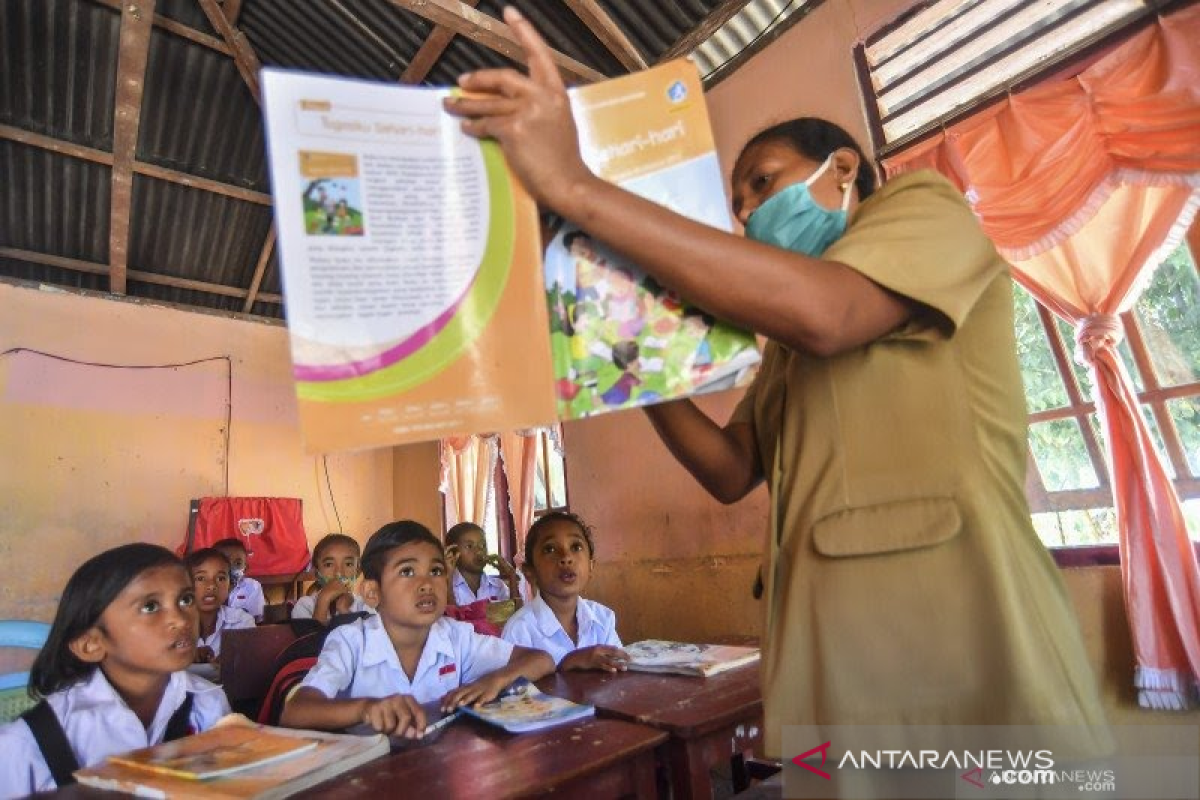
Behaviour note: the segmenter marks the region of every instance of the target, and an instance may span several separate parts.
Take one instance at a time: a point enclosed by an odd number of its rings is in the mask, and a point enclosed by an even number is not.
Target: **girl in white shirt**
[[[290,615],[294,619],[311,618],[328,626],[332,617],[342,614],[374,611],[353,591],[360,572],[360,546],[356,540],[348,535],[331,533],[322,538],[313,549],[312,566],[316,573],[316,581],[313,593],[300,598],[295,604]]]
[[[563,512],[551,512],[536,520],[526,535],[524,571],[537,590],[537,596],[509,619],[501,637],[511,643],[548,652],[554,659],[560,671],[597,669],[610,672],[625,671],[629,659],[616,632],[614,612],[602,604],[582,598],[581,593],[589,582],[594,561],[594,546],[590,528],[576,515]]]
[[[192,583],[181,561],[166,548],[148,544],[132,544],[111,549],[85,562],[67,582],[46,643],[30,668],[30,695],[43,701],[23,717],[0,728],[0,752],[4,753],[5,765],[0,771],[0,797],[21,796],[73,783],[73,769],[96,765],[110,756],[207,729],[230,710],[222,689],[185,671],[195,656],[197,620]]]
[[[192,578],[199,623],[196,657],[197,663],[218,663],[220,658],[222,633],[226,630],[256,627],[254,619],[247,611],[226,605],[231,586],[230,561],[224,553],[214,548],[205,548],[193,552],[186,557],[185,564]]]

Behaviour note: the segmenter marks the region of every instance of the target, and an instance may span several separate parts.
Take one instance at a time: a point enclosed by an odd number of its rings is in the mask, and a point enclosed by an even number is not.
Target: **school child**
[[[497,601],[521,598],[518,574],[511,564],[498,555],[489,556],[485,533],[479,525],[469,522],[461,522],[451,527],[446,533],[445,542],[447,547],[456,546],[458,553],[456,567],[452,574],[453,601],[456,606],[466,606],[480,600]],[[484,569],[490,563],[500,571],[500,577],[484,574]]]
[[[316,592],[299,599],[290,613],[293,619],[310,618],[327,625],[332,617],[341,614],[373,611],[353,590],[359,574],[361,549],[357,541],[350,536],[331,533],[322,538],[313,549],[313,567],[316,572]]]
[[[554,671],[553,661],[545,653],[514,646],[495,637],[476,634],[470,625],[443,617],[448,590],[442,544],[421,523],[405,520],[386,524],[369,539],[363,556],[364,594],[377,602],[377,614],[331,630],[318,661],[283,708],[282,724],[300,728],[340,729],[363,723],[380,732],[414,738],[423,735],[426,718],[419,704],[439,701],[443,710],[490,701],[520,676],[534,681]]]
[[[224,554],[215,548],[203,548],[188,555],[184,561],[192,579],[199,622],[196,654],[195,659],[197,663],[217,663],[220,657],[222,632],[226,630],[256,627],[254,619],[244,610],[226,605],[230,589],[230,561]]]
[[[590,528],[576,515],[563,512],[551,512],[536,520],[526,535],[524,570],[537,591],[537,596],[509,619],[501,636],[505,641],[546,651],[553,657],[560,671],[596,669],[611,672],[624,671],[629,659],[616,632],[614,612],[605,606],[580,596],[589,582],[594,561],[594,544]]]
[[[262,622],[265,605],[265,596],[261,583],[255,579],[247,576],[248,551],[242,540],[232,537],[216,541],[211,547],[221,552],[230,560],[230,592],[227,605],[247,611],[257,624]]]
[[[74,783],[72,771],[103,762],[108,756],[160,743],[209,728],[231,709],[221,688],[186,671],[196,650],[197,617],[192,583],[181,561],[166,548],[149,544],[129,544],[106,551],[85,562],[66,583],[47,641],[31,666],[29,692],[42,701],[20,719],[0,727],[0,749],[5,762],[0,771],[0,797],[22,796]]]

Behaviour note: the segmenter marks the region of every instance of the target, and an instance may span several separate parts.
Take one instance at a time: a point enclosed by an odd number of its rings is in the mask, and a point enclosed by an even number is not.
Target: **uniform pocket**
[[[909,550],[941,544],[955,537],[962,528],[962,519],[956,501],[949,497],[926,497],[845,509],[828,515],[815,522],[813,529],[814,548],[822,555],[832,557],[851,557]]]

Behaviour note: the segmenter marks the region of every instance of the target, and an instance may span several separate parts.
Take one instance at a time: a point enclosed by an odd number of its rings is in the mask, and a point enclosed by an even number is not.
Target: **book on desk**
[[[757,661],[761,655],[758,648],[728,645],[682,643],[662,640],[643,640],[624,647],[630,658],[627,669],[634,671],[707,677]]]
[[[279,728],[243,722],[222,724],[197,735],[112,757],[102,764],[77,771],[74,775],[81,785],[145,796],[180,798],[250,798],[266,800],[288,796],[390,752],[388,738],[381,735],[361,736]]]
[[[534,684],[521,680],[495,701],[477,706],[465,706],[461,710],[469,715],[513,733],[531,732],[594,716],[595,706],[576,703],[540,692]]]

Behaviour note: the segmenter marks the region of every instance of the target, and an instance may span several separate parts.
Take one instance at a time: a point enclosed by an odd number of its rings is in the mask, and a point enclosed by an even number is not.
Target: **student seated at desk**
[[[376,603],[377,614],[331,630],[317,662],[282,711],[281,724],[299,728],[341,729],[364,723],[380,732],[417,739],[423,734],[426,720],[420,704],[440,699],[443,710],[490,701],[518,677],[536,680],[554,671],[553,663],[548,654],[511,645],[497,638],[476,634],[469,625],[443,617],[447,596],[446,569],[441,542],[422,524],[407,520],[386,524],[369,539],[363,556],[364,594]]]
[[[245,575],[248,561],[248,552],[244,544],[240,539],[231,537],[215,542],[212,547],[221,552],[230,560],[230,591],[227,605],[246,611],[258,623],[262,623],[265,607],[265,597],[261,582]]]
[[[192,580],[199,623],[195,662],[200,663],[217,663],[220,657],[222,632],[226,630],[255,627],[254,619],[247,611],[226,605],[230,589],[230,560],[220,551],[214,548],[203,548],[186,556],[185,563]]]
[[[605,606],[580,596],[589,581],[594,561],[594,544],[590,528],[575,514],[551,511],[534,522],[526,536],[524,569],[537,591],[537,596],[507,621],[501,638],[515,644],[547,651],[554,659],[560,670],[602,670],[610,672],[624,671],[629,659],[616,632],[614,612]]]
[[[316,592],[298,599],[290,614],[292,619],[310,618],[327,625],[332,617],[343,614],[374,611],[353,590],[359,574],[360,564],[360,546],[356,540],[347,535],[331,533],[322,538],[313,549],[313,566],[316,572]]]
[[[455,547],[458,554],[456,564],[451,573],[454,605],[467,606],[480,600],[499,601],[521,598],[519,575],[510,563],[497,554],[489,555],[485,533],[479,525],[469,522],[462,522],[451,527],[446,533],[445,542],[447,548]],[[483,571],[488,564],[495,566],[500,572],[499,576],[488,575]]]
[[[106,551],[85,562],[67,582],[46,642],[30,669],[30,694],[42,701],[20,719],[0,727],[0,751],[6,760],[0,772],[0,797],[22,796],[74,783],[73,770],[101,763],[111,755],[149,746],[209,728],[230,709],[222,689],[185,671],[196,651],[197,617],[192,582],[182,562],[166,548],[149,544],[129,544]]]

